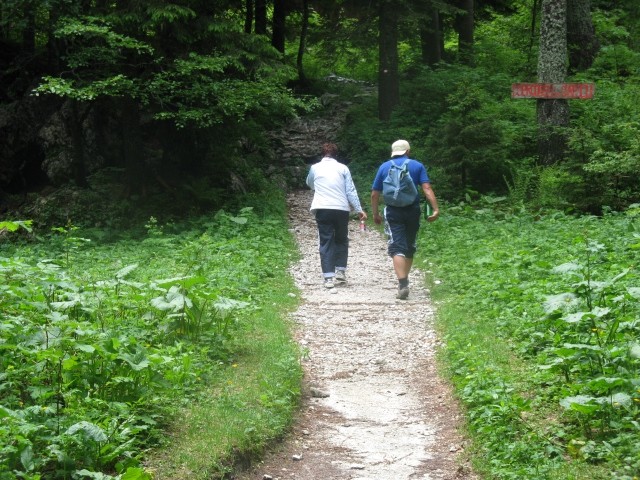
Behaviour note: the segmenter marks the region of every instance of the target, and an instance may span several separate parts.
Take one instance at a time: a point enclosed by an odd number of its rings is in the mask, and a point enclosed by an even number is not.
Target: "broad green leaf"
[[[235,223],[242,225],[246,224],[248,221],[249,220],[245,217],[236,217],[230,216],[229,219]]]
[[[120,270],[115,274],[116,278],[121,279],[125,278],[127,275],[137,268],[138,268],[139,264],[135,263],[137,264],[132,264],[125,267]]]
[[[628,293],[633,297],[637,299],[640,299],[640,287],[628,287],[627,290]]]
[[[147,473],[141,468],[133,467],[129,467],[126,472],[122,475],[121,480],[150,480],[152,479],[151,475]]]
[[[578,323],[582,320],[586,318],[588,318],[589,312],[576,312],[574,313],[568,314],[563,316],[562,318],[565,322],[570,323]]]
[[[100,472],[93,472],[86,469],[81,469],[81,470],[74,471],[75,475],[80,475],[84,478],[89,478],[95,480],[114,480],[117,478]]]
[[[83,433],[85,437],[86,437],[97,442],[105,442],[108,438],[104,432],[99,426],[87,421],[81,421],[69,427],[65,433],[72,436],[79,432]]]
[[[552,295],[547,296],[544,304],[544,308],[546,313],[550,313],[559,310],[564,310],[572,307],[576,305],[578,300],[576,296],[572,293],[567,292],[562,294]]]
[[[158,286],[162,288],[167,288],[177,284],[181,284],[182,281],[188,278],[191,278],[188,276],[178,276],[180,277],[175,277],[167,279],[156,280],[154,283]]]
[[[628,407],[632,402],[632,397],[624,392],[619,392],[609,396],[598,397],[594,400],[603,405],[610,405],[615,407],[622,406]]]
[[[63,359],[62,366],[63,370],[67,370],[65,371],[71,370],[78,364],[77,360],[73,357],[71,357],[64,360]]]
[[[1,405],[0,406],[0,419],[5,418],[12,417],[16,417],[16,416],[15,412],[12,411]]]
[[[629,351],[629,355],[633,358],[640,358],[640,344],[636,343],[631,345],[630,346]]]
[[[126,361],[131,367],[135,371],[140,371],[150,366],[150,362],[143,353],[137,353],[135,354],[122,354],[117,357]]]
[[[601,347],[597,345],[583,344],[573,344],[565,343],[563,346],[566,348],[580,350],[589,350],[597,352],[603,351]]]
[[[94,346],[85,344],[76,344],[75,347],[77,349],[84,352],[89,353],[94,353],[96,349],[95,348]]]
[[[553,273],[558,273],[562,274],[578,272],[582,267],[582,266],[574,262],[569,262],[562,264],[555,267],[552,270]]]
[[[560,405],[566,409],[575,411],[586,414],[591,414],[597,411],[599,407],[594,397],[582,395],[577,395],[579,396],[566,397],[560,400]]]
[[[21,464],[22,464],[26,471],[32,471],[34,467],[33,455],[33,451],[31,445],[30,445],[23,449],[20,455]]]
[[[214,303],[214,307],[222,311],[228,311],[236,309],[240,309],[245,308],[250,305],[248,302],[234,300],[225,297],[221,297]]]

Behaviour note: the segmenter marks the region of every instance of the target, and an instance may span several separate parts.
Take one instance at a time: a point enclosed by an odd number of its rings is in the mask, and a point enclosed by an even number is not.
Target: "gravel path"
[[[296,479],[301,480],[332,479],[373,480],[430,479],[475,479],[464,454],[464,442],[458,431],[460,417],[449,387],[436,373],[434,354],[439,341],[432,325],[433,307],[424,284],[424,273],[417,269],[411,272],[411,294],[407,301],[395,300],[396,284],[383,235],[374,229],[360,232],[358,221],[350,222],[350,255],[347,273],[348,284],[329,291],[322,286],[315,221],[309,212],[312,191],[299,191],[289,195],[290,219],[302,256],[291,272],[302,294],[301,307],[293,314],[297,340],[308,354],[304,359],[305,385],[301,412],[289,436],[254,470],[236,478],[240,480]],[[428,226],[422,225],[421,235],[428,235]]]

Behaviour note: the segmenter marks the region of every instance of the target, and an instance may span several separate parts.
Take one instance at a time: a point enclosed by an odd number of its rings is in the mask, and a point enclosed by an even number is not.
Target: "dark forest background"
[[[50,225],[67,223],[103,227],[122,227],[152,215],[164,217],[217,210],[229,202],[298,184],[309,154],[284,154],[280,129],[293,118],[319,114],[324,94],[351,102],[344,131],[337,138],[318,138],[318,142],[337,141],[364,191],[376,166],[387,157],[390,143],[399,137],[411,141],[413,154],[427,164],[439,197],[445,201],[472,200],[484,195],[502,195],[517,204],[599,214],[605,209],[622,209],[639,201],[640,114],[637,108],[640,72],[640,4],[632,0],[426,0],[233,0],[205,1],[3,0],[0,6],[0,212],[8,218],[27,218]],[[545,142],[540,117],[545,101],[510,99],[511,83],[544,81],[548,61],[539,47],[544,8],[556,9],[559,34],[549,40],[561,47],[551,79],[597,84],[593,100],[551,101],[565,117],[553,129],[554,142]],[[358,95],[364,85],[377,87],[377,95]]]

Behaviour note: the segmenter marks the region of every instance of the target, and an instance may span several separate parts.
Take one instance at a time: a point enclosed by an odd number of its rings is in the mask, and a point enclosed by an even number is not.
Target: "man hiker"
[[[391,159],[383,163],[378,170],[372,186],[371,199],[372,210],[376,224],[381,224],[383,219],[379,212],[379,207],[381,192],[386,205],[383,212],[385,224],[385,232],[388,237],[388,255],[392,258],[394,270],[398,280],[398,290],[396,298],[404,300],[409,297],[409,274],[411,269],[416,248],[416,241],[421,216],[419,187],[424,194],[432,209],[432,213],[428,216],[427,221],[431,222],[436,220],[439,215],[438,203],[425,168],[421,162],[409,158],[410,152],[410,144],[405,140],[398,140],[392,144]],[[395,195],[391,196],[389,184],[394,183],[390,178],[400,179],[404,175],[410,178],[414,185],[408,185],[415,190],[415,195],[409,193],[406,201],[400,202],[400,198],[403,194],[398,195],[398,189],[403,187],[396,182]]]
[[[336,283],[345,283],[348,254],[348,225],[351,208],[358,214],[361,221],[367,220],[367,215],[362,209],[355,186],[353,182],[349,168],[336,160],[338,149],[334,143],[325,143],[323,147],[323,157],[320,162],[312,165],[306,180],[307,185],[315,192],[310,209],[316,219],[319,237],[319,248],[322,272],[325,288],[333,288]]]

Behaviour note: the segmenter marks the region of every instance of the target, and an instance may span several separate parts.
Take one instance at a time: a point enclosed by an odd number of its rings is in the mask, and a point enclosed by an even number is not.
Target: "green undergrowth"
[[[640,281],[636,267],[640,242],[639,210],[633,207],[623,213],[594,217],[574,217],[555,212],[528,213],[499,207],[500,203],[488,202],[484,205],[447,206],[438,222],[424,226],[420,239],[420,254],[430,274],[433,299],[437,305],[437,325],[446,343],[440,357],[443,368],[451,379],[465,408],[475,467],[489,479],[633,479],[640,476],[640,342]]]
[[[257,459],[267,442],[285,431],[298,404],[301,374],[299,355],[284,314],[298,303],[293,283],[286,271],[296,250],[284,216],[284,197],[272,194],[268,203],[274,208],[240,208],[182,224],[163,225],[153,218],[146,223],[146,237],[103,244],[92,239],[70,223],[56,228],[51,234],[31,233],[27,242],[15,243],[21,232],[31,229],[28,222],[3,222],[0,244],[0,479],[148,479],[155,473],[157,478],[223,478],[241,463]]]

